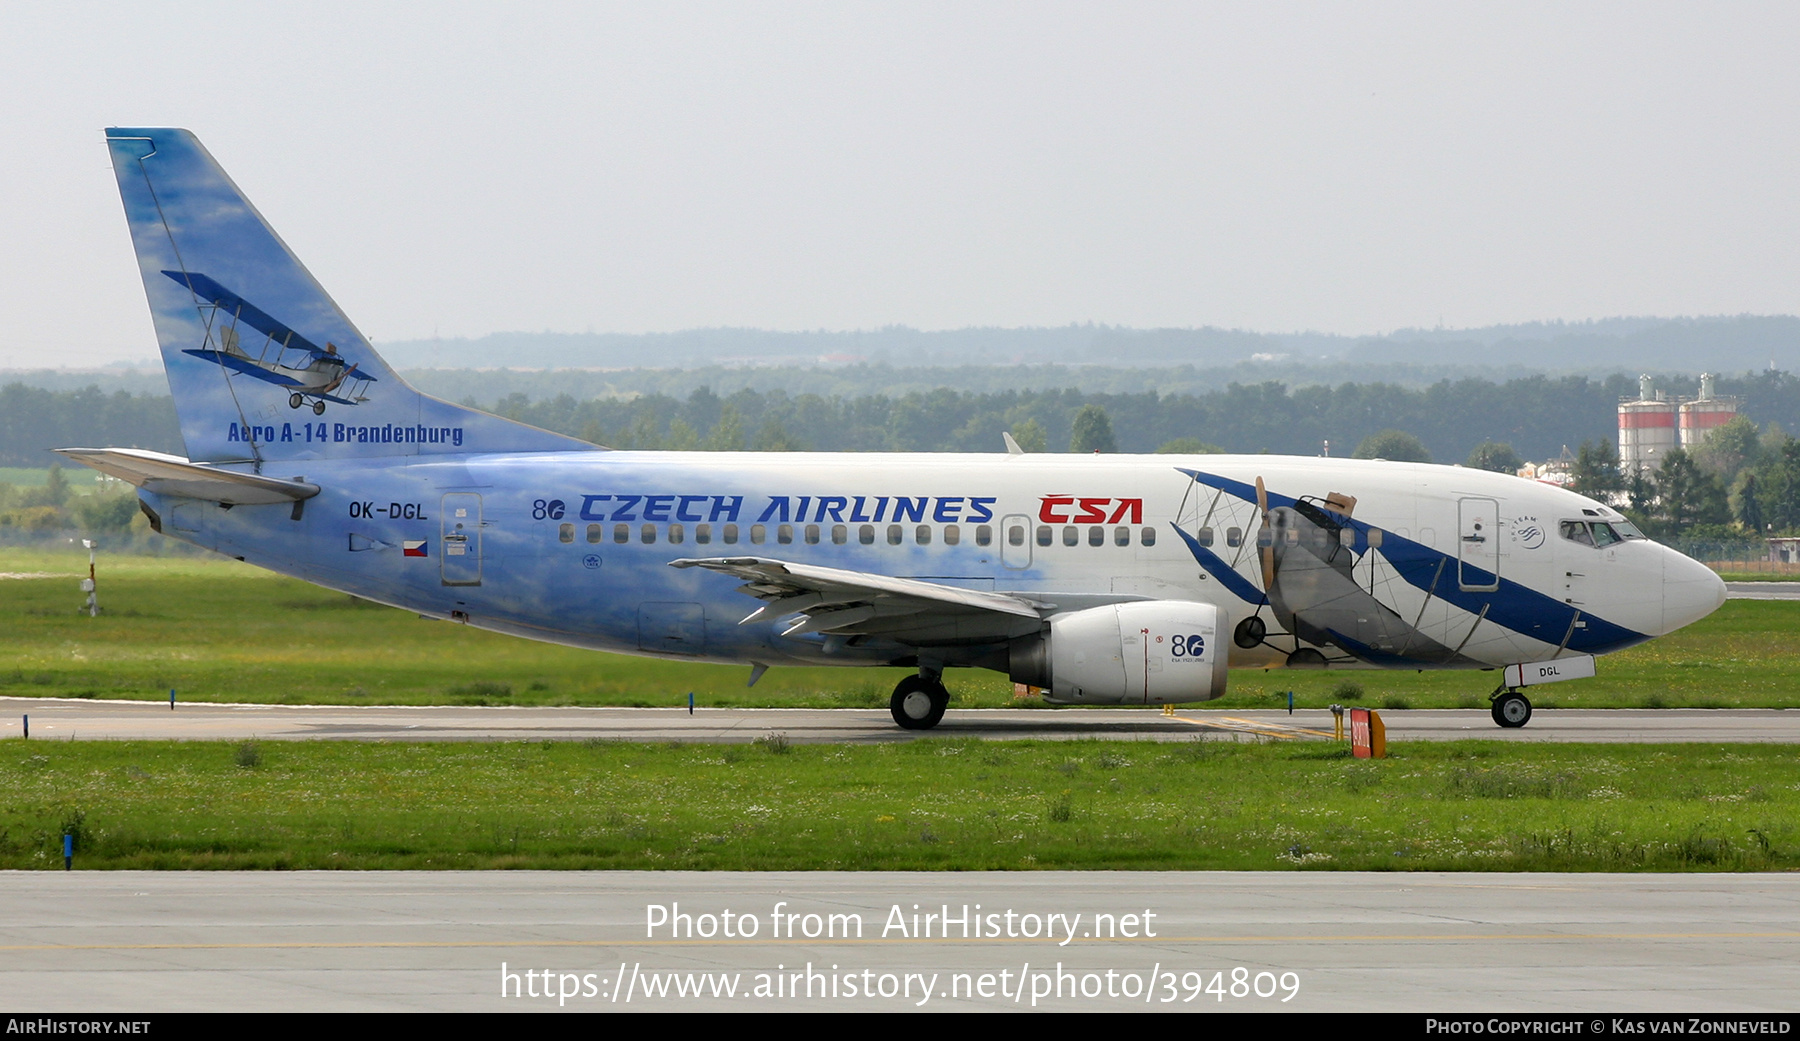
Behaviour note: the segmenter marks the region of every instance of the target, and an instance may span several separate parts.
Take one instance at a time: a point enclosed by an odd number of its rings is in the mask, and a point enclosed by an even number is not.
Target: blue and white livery
[[[528,638],[611,651],[752,665],[752,681],[773,665],[888,665],[914,669],[892,695],[893,718],[909,729],[935,726],[947,705],[945,669],[997,669],[1060,704],[1167,704],[1220,697],[1229,667],[1508,669],[1492,707],[1499,724],[1521,726],[1531,713],[1519,685],[1592,673],[1592,658],[1676,630],[1721,605],[1725,586],[1711,570],[1645,538],[1609,506],[1547,485],[1462,467],[1266,456],[1064,456],[986,455],[617,452],[438,400],[411,389],[376,353],[191,134],[178,129],[111,129],[106,134],[188,453],[186,458],[128,449],[66,449],[65,455],[136,484],[144,511],[162,533],[337,590],[441,618]]]

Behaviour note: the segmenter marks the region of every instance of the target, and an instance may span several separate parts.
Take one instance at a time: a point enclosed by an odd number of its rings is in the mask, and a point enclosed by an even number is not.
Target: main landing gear
[[[911,730],[925,730],[936,726],[942,718],[948,705],[949,695],[938,676],[912,675],[904,678],[896,685],[890,701],[890,708],[893,719],[900,727]]]
[[[304,396],[298,392],[290,393],[289,402],[290,408],[297,410],[303,407],[305,400]],[[316,400],[311,404],[311,409],[315,415],[323,415],[327,404],[322,400]]]
[[[1492,707],[1491,714],[1495,723],[1501,727],[1511,729],[1523,727],[1529,722],[1532,714],[1532,707],[1528,699],[1519,691],[1502,689],[1491,696]]]

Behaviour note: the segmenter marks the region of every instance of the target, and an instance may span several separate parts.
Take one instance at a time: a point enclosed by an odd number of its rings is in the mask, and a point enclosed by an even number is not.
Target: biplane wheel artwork
[[[1252,616],[1242,620],[1235,628],[1234,641],[1239,648],[1252,649],[1260,645],[1265,639],[1267,632],[1267,626],[1260,617]]]
[[[303,403],[303,399],[302,395],[296,392],[291,394],[288,402],[291,409],[299,409]]]
[[[1531,717],[1532,708],[1528,699],[1523,695],[1515,691],[1509,691],[1494,700],[1491,711],[1492,717],[1499,726],[1510,729],[1524,727]]]
[[[322,400],[313,402],[312,410],[315,415],[323,415],[326,409],[326,403]]]
[[[904,729],[915,730],[929,729],[940,723],[950,698],[943,684],[914,675],[904,678],[896,685],[890,703],[891,714],[895,722]]]

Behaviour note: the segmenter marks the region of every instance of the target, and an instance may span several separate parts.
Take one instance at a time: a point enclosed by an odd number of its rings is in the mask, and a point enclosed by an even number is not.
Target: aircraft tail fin
[[[441,454],[593,450],[597,446],[429,397],[408,386],[374,350],[191,132],[173,128],[107,129],[107,140],[189,459],[220,463]]]

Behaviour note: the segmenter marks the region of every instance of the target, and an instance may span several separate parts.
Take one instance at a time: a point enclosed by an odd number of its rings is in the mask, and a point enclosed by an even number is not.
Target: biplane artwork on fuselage
[[[211,313],[202,317],[208,346],[182,351],[186,354],[213,361],[224,368],[289,390],[288,406],[296,410],[309,403],[314,415],[323,415],[327,402],[353,406],[368,400],[365,389],[377,379],[340,357],[336,345],[328,342],[323,349],[202,273],[165,270],[161,273],[190,289],[198,306]],[[239,326],[245,326],[265,336],[255,356],[245,351]]]

